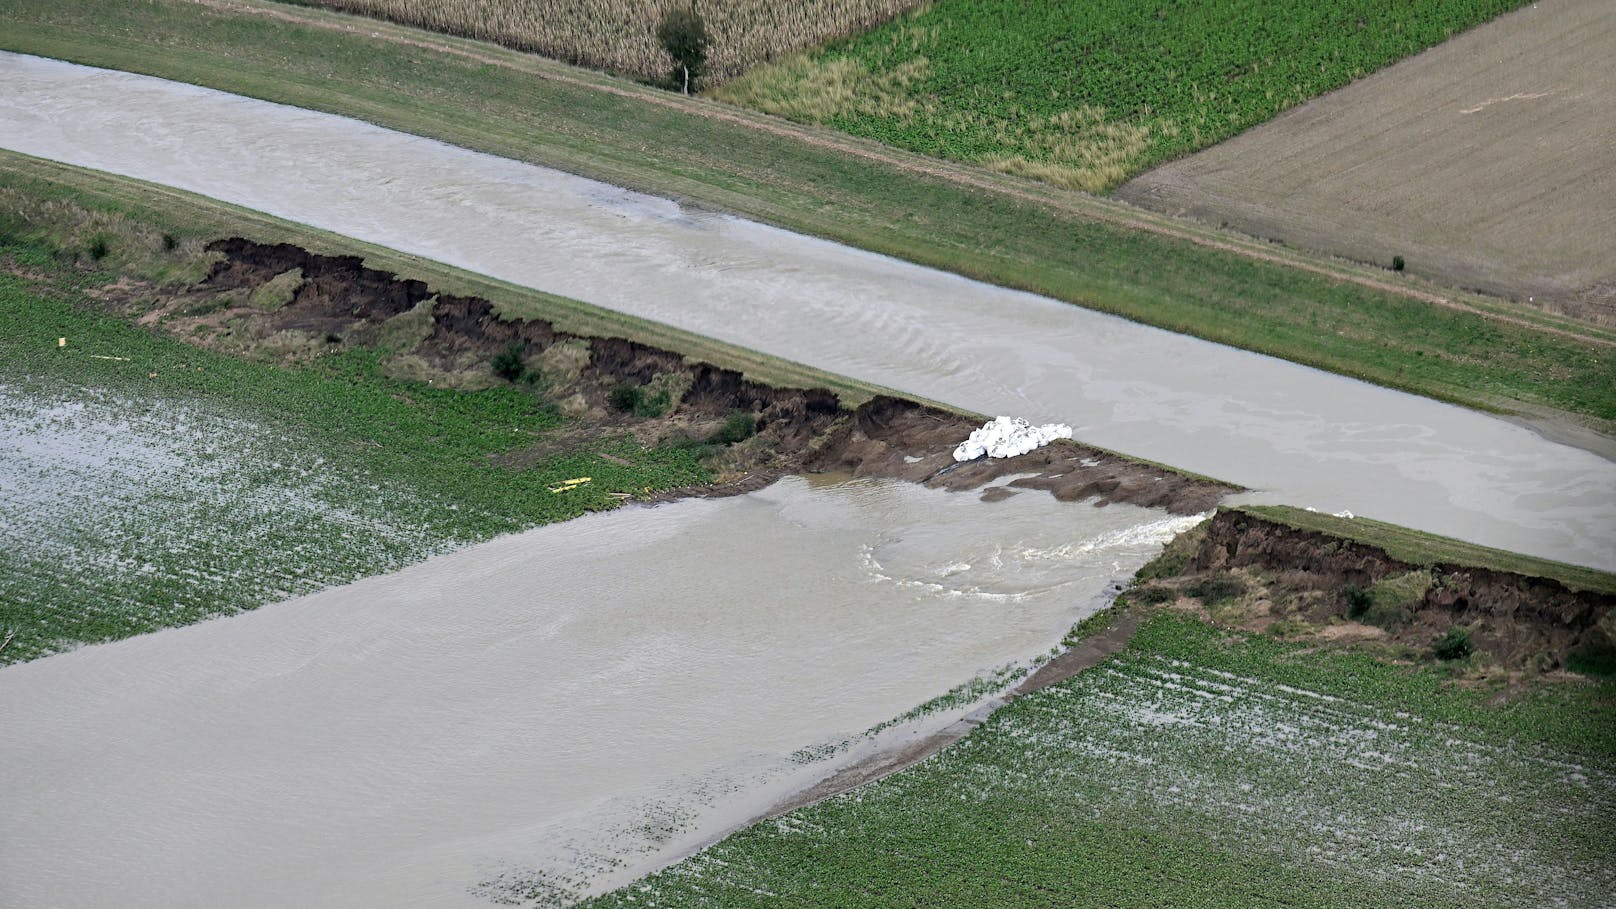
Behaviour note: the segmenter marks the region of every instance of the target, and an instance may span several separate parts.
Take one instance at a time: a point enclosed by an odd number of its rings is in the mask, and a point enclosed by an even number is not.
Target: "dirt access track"
[[[1229,141],[1155,169],[1122,186],[1117,195],[1138,205],[1365,262],[1385,264],[1402,255],[1409,271],[1453,285],[1541,305],[1600,324],[1616,325],[1616,67],[1616,4],[1606,0],[1542,0],[1297,108]]]

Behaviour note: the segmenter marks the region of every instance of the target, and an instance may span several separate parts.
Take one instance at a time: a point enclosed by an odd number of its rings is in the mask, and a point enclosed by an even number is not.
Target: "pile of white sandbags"
[[[1072,439],[1073,429],[1067,424],[1047,424],[1034,427],[1024,419],[1000,416],[988,422],[974,432],[954,450],[954,459],[958,462],[970,461],[985,456],[996,458],[1008,458],[1028,453],[1057,439]]]

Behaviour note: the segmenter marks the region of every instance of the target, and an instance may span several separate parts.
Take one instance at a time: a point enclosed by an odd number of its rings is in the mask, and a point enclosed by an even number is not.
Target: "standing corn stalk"
[[[677,82],[682,70],[682,93],[689,95],[692,80],[699,78],[704,67],[710,40],[703,21],[697,13],[693,2],[687,7],[671,7],[664,15],[657,29],[657,38],[673,59],[676,67],[674,75]]]

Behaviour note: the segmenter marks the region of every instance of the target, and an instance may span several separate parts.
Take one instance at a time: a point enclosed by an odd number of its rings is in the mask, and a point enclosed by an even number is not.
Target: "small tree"
[[[659,41],[675,62],[674,78],[677,83],[682,75],[682,93],[689,95],[692,81],[699,78],[704,68],[710,39],[703,22],[692,3],[687,7],[674,6],[668,9],[658,26],[656,34]]]
[[[1437,640],[1433,647],[1434,654],[1439,659],[1446,661],[1459,660],[1469,657],[1473,651],[1473,647],[1466,629],[1455,627],[1449,630],[1445,636]]]
[[[524,345],[519,341],[513,341],[503,350],[494,357],[492,363],[493,372],[498,376],[508,381],[515,382],[522,378],[525,371],[524,354]]]

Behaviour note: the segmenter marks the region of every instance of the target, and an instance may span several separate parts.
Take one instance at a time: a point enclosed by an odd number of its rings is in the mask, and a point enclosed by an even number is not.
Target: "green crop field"
[[[820,50],[760,68],[718,90],[721,98],[798,120],[819,123],[906,148],[1089,191],[1104,191],[1153,164],[1220,141],[1316,95],[1322,94],[1521,5],[1521,0],[1200,0],[1102,0],[1080,3],[1026,3],[1021,0],[937,0],[917,12]]]
[[[1392,667],[1351,652],[1320,651],[1222,631],[1189,619],[1158,615],[1147,620],[1127,652],[1064,683],[1015,701],[960,744],[895,776],[741,832],[682,863],[585,905],[604,907],[768,906],[889,907],[1378,906],[1600,906],[1616,885],[1605,818],[1616,806],[1616,727],[1610,682],[1556,685],[1502,707],[1485,705],[1492,692],[1454,688],[1439,671]]]
[[[0,554],[0,638],[15,632],[0,661],[14,663],[80,643],[109,640],[245,609],[398,567],[473,541],[617,505],[613,492],[640,493],[702,482],[710,478],[689,450],[645,449],[629,440],[586,440],[529,468],[494,465],[489,456],[530,445],[562,423],[530,390],[510,385],[463,393],[383,376],[378,349],[351,348],[295,370],[248,362],[141,329],[85,305],[83,289],[112,278],[67,267],[58,249],[13,241],[0,244],[0,260],[15,273],[0,273],[0,490],[0,524],[11,542]],[[582,475],[592,482],[558,495],[549,487]]]

